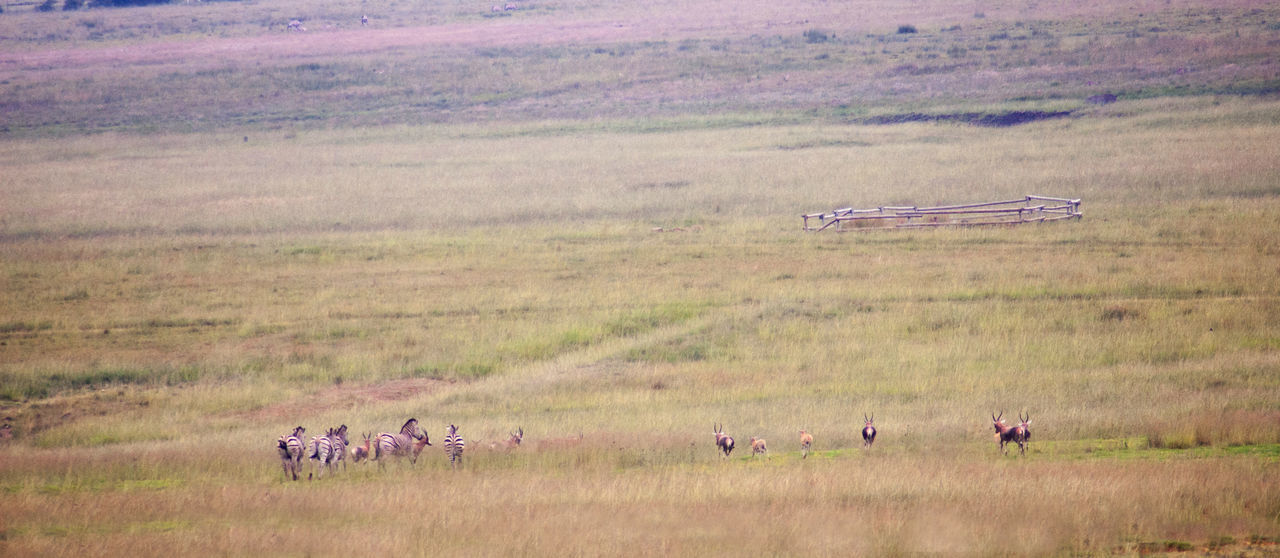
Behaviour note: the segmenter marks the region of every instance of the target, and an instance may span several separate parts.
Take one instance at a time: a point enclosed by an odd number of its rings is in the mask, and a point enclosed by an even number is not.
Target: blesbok
[[[301,439],[305,431],[303,427],[299,426],[294,429],[293,434],[283,435],[278,440],[278,449],[282,462],[282,466],[286,475],[292,475],[292,479],[296,481],[301,468],[301,462],[304,451],[303,444]]]
[[[813,440],[813,436],[803,429],[800,432],[800,441],[802,453],[802,459],[806,458],[810,450]]]
[[[505,442],[502,443],[506,450],[512,450],[518,448],[522,442],[523,436],[523,428],[519,426],[517,432],[512,432]]]
[[[723,453],[725,458],[729,457],[734,448],[734,439],[731,437],[723,433],[723,429],[722,425],[713,424],[713,429],[716,441],[716,445]]]
[[[1024,449],[1023,442],[1019,436],[1017,427],[1012,427],[1005,424],[1002,420],[1003,412],[998,416],[992,414],[993,426],[996,432],[995,436],[1002,452],[1007,454],[1006,444],[1011,443],[1015,443],[1019,445],[1020,449]]]
[[[354,463],[358,463],[370,457],[372,434],[370,433],[366,433],[362,435],[364,444],[351,446],[349,450]]]
[[[1030,424],[1031,420],[1028,412],[1024,418],[1021,411],[1019,415],[1020,424],[1015,428],[1020,448],[1020,453],[1024,456],[1026,447],[1029,443],[1031,436]]]
[[[361,20],[361,25],[364,26],[368,25],[369,19],[366,15],[362,15]]]
[[[862,430],[862,437],[864,441],[864,448],[870,448],[874,442],[877,432],[876,428],[873,425],[874,419],[874,415],[868,418],[865,412],[864,415],[864,427]]]
[[[375,449],[374,460],[380,463],[383,455],[400,456],[409,456],[411,464],[416,464],[416,459],[425,446],[430,446],[429,437],[425,431],[419,434],[417,418],[410,418],[402,427],[399,433],[393,434],[384,432],[378,435]]]
[[[767,453],[766,443],[765,439],[752,436],[750,439],[750,445],[752,449],[753,456]]]

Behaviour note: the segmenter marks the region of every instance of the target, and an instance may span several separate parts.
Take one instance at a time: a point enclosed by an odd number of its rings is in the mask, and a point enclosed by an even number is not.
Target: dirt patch
[[[1007,127],[1051,119],[1064,118],[1072,115],[1072,111],[1011,111],[1000,113],[981,113],[977,112],[940,114],[910,113],[904,113],[878,116],[864,119],[859,123],[873,125],[880,125],[899,124],[915,122],[956,122],[985,127]]]
[[[366,405],[405,400],[421,395],[432,393],[451,384],[450,381],[426,378],[412,378],[358,386],[352,385],[335,385],[306,396],[253,410],[234,413],[230,416],[251,420],[273,421],[278,420],[293,420],[320,410],[339,408],[354,408]]]

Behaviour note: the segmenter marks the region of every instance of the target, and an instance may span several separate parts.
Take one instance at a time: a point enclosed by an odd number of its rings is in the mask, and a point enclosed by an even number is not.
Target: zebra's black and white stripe
[[[291,475],[293,480],[297,481],[301,466],[301,462],[303,454],[303,446],[302,437],[305,431],[302,426],[298,426],[294,430],[292,434],[284,435],[278,439],[278,449],[282,462],[283,469],[286,476]]]
[[[313,468],[316,476],[324,476],[319,470],[320,466],[329,469],[333,451],[332,440],[334,433],[334,429],[330,428],[324,436],[315,436],[311,439],[310,444],[309,458],[314,462]]]
[[[411,463],[416,463],[416,458],[424,446],[431,445],[426,434],[419,435],[416,418],[410,418],[402,427],[399,433],[393,434],[384,432],[379,434],[377,440],[374,459],[381,463],[382,456],[409,456]]]
[[[462,436],[457,434],[457,426],[450,424],[447,429],[448,432],[444,439],[443,448],[450,461],[451,467],[456,468],[457,463],[461,460],[462,455],[465,448],[465,441]]]
[[[336,471],[338,462],[342,464],[345,471],[345,459],[346,449],[349,442],[347,436],[348,427],[344,423],[330,435],[330,442],[332,449],[329,459],[329,462]]]

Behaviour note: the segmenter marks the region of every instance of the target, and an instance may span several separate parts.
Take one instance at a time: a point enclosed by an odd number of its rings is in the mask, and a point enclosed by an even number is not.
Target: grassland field
[[[0,420],[0,556],[361,555],[631,556],[1146,555],[1266,556],[1280,554],[1280,7],[1258,2],[695,2],[529,1],[505,11],[477,2],[252,0],[41,12],[25,2],[0,7]],[[804,233],[799,215],[838,208],[980,202],[1032,194],[1082,198],[1083,220],[1014,227]],[[287,481],[274,444],[299,424],[311,435],[345,423],[353,436],[392,430],[415,416],[434,441],[417,462],[355,463],[313,480]],[[1024,455],[997,449],[990,414],[1030,412],[1034,435]],[[456,471],[438,446],[449,423],[470,442]],[[740,447],[727,459],[715,449],[711,425],[722,422]],[[1007,127],[974,124],[1019,113],[1054,115]],[[875,414],[879,440],[862,448],[862,414]],[[489,447],[520,427],[526,440],[512,452]],[[801,458],[799,430],[815,434],[815,453]],[[766,457],[744,450],[751,435],[769,440]]]

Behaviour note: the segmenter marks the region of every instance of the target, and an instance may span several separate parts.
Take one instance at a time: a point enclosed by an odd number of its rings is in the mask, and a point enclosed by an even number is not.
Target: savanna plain
[[[35,3],[5,3],[0,14],[0,465],[0,556],[310,555],[705,556],[1280,554],[1280,6],[1244,1],[911,2],[519,1],[499,6],[474,2],[249,0],[41,11]],[[1022,198],[1030,194],[1082,199],[1083,219],[1008,227],[803,232],[800,215],[846,207],[925,206]],[[433,441],[418,459],[305,468],[297,482],[282,471],[276,440],[301,424],[309,437],[345,423],[356,445],[364,433],[394,432],[412,416]],[[991,415],[1032,417],[1026,455],[998,448]],[[456,469],[440,449],[446,425],[456,424],[468,445]],[[716,424],[738,441],[728,458],[715,448]],[[875,445],[863,448],[864,413],[880,428]],[[516,430],[525,433],[519,448],[492,447]],[[749,438],[766,438],[769,452],[753,457]],[[813,452],[801,454],[799,431],[814,434]]]

